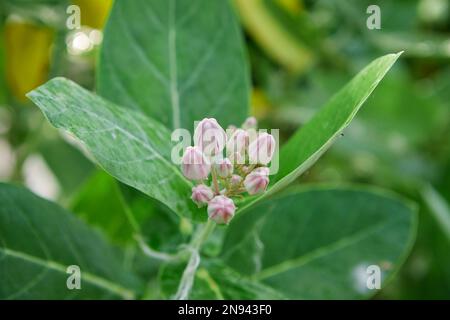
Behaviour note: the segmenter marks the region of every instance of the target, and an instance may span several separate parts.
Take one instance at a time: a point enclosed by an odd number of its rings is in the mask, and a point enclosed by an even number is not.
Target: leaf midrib
[[[180,128],[180,108],[179,103],[178,80],[177,62],[176,45],[176,37],[175,16],[175,0],[169,0],[169,23],[168,38],[169,58],[170,80],[170,91],[172,111],[172,125],[174,129]]]
[[[82,279],[87,282],[95,286],[106,290],[120,296],[125,299],[132,299],[136,296],[134,292],[118,284],[106,279],[85,271],[82,271]],[[1,247],[0,252],[4,252],[5,256],[9,256],[20,259],[33,264],[65,274],[66,274],[66,266],[58,262],[50,260],[46,260],[32,255],[15,250],[9,249],[5,247]]]

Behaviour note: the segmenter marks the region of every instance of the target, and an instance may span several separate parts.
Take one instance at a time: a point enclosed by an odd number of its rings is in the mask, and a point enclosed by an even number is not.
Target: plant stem
[[[214,168],[212,168],[211,172],[213,185],[214,187],[214,191],[216,195],[219,195],[220,193],[219,187],[217,179],[216,173]]]
[[[208,220],[206,224],[197,231],[193,238],[189,247],[191,254],[185,269],[182,276],[177,292],[174,297],[175,300],[187,300],[193,285],[196,272],[198,267],[200,263],[200,250],[202,245],[206,240],[215,228],[215,224],[212,220]]]
[[[140,235],[135,235],[135,238],[144,254],[152,258],[168,262],[178,260],[184,253],[184,251],[181,251],[176,254],[170,254],[163,252],[162,252],[155,250],[148,246]]]

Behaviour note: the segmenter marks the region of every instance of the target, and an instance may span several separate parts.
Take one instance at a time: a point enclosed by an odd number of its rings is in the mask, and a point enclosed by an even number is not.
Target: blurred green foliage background
[[[233,0],[243,27],[252,70],[253,85],[252,112],[262,123],[262,127],[282,128],[283,139],[308,120],[326,100],[372,59],[384,54],[404,50],[404,55],[369,100],[345,134],[333,147],[298,183],[327,182],[372,184],[394,190],[420,204],[420,216],[418,236],[413,252],[394,281],[374,297],[382,299],[450,299],[450,166],[450,3],[446,0],[344,1],[272,0]],[[87,190],[101,189],[86,186],[104,185],[104,179],[71,138],[50,128],[39,111],[25,97],[25,93],[54,76],[65,76],[94,91],[96,59],[101,40],[101,31],[111,6],[112,0],[1,0],[0,12],[0,180],[25,184],[34,192],[68,206],[83,216],[77,208],[81,207],[99,211],[111,211],[120,206],[120,199],[103,202],[99,200],[106,194],[114,195],[117,190],[107,190],[95,197],[83,197]],[[381,30],[369,30],[366,25],[367,7],[375,3],[381,8]],[[67,30],[67,6],[75,4],[81,8],[81,29]],[[117,230],[117,243],[127,230]]]

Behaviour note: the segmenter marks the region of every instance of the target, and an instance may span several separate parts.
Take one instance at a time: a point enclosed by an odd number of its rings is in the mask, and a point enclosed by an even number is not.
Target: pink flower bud
[[[244,185],[247,192],[251,195],[257,194],[265,191],[268,185],[269,181],[269,169],[266,167],[259,167],[261,168],[257,168],[247,175],[244,181]]]
[[[229,156],[230,161],[234,164],[244,164],[245,162],[245,157],[241,154],[239,152],[235,152]]]
[[[201,184],[192,188],[192,194],[191,198],[199,207],[203,206],[209,202],[214,196],[214,194],[212,190],[207,186],[203,184]]]
[[[245,149],[247,148],[249,140],[249,136],[247,132],[245,130],[241,129],[236,129],[227,142],[226,147],[226,149],[227,155],[231,155],[235,153],[240,153],[238,154],[244,155],[245,153]]]
[[[182,171],[185,177],[191,180],[200,180],[207,179],[209,175],[211,167],[208,160],[202,152],[199,147],[196,146],[192,147],[187,147],[185,152],[182,158]]]
[[[257,121],[255,117],[248,117],[242,125],[242,128],[245,129],[256,129],[257,127]]]
[[[194,144],[199,147],[203,151],[206,156],[210,156],[219,154],[223,149],[225,145],[226,141],[226,134],[222,127],[218,123],[215,118],[205,118],[198,124],[194,132]]]
[[[231,137],[237,128],[237,127],[233,125],[229,125],[226,130],[227,138]]]
[[[216,171],[219,176],[223,178],[229,177],[233,172],[233,165],[229,159],[228,158],[224,158],[217,161],[214,165]]]
[[[233,174],[230,180],[231,186],[235,187],[239,185],[241,183],[242,179],[242,177],[238,175],[234,174],[234,176]]]
[[[233,218],[234,214],[236,208],[232,199],[222,195],[218,195],[211,200],[208,204],[208,208],[207,209],[209,218],[219,224],[226,224]]]
[[[269,134],[264,132],[257,135],[256,139],[250,143],[249,148],[249,160],[251,164],[260,164],[267,165],[271,160],[273,156],[275,149],[276,142],[273,136]]]

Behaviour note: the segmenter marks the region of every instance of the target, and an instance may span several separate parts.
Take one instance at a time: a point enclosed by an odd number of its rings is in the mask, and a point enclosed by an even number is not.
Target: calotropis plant
[[[403,262],[413,241],[416,222],[414,207],[396,195],[370,187],[309,185],[281,191],[308,169],[336,140],[400,55],[388,54],[374,61],[358,74],[287,141],[276,155],[279,171],[267,180],[267,163],[261,163],[249,172],[235,172],[239,154],[227,154],[227,160],[199,168],[182,168],[171,161],[171,130],[178,128],[190,128],[196,119],[215,118],[225,127],[245,122],[227,142],[232,144],[246,135],[243,131],[256,126],[253,118],[248,118],[250,87],[249,68],[239,27],[229,1],[222,0],[140,0],[132,1],[116,0],[105,29],[97,76],[97,94],[87,91],[70,80],[55,78],[27,95],[42,111],[51,124],[70,133],[80,142],[98,165],[121,183],[110,189],[104,201],[120,200],[116,211],[95,210],[84,214],[84,223],[58,206],[17,187],[0,184],[0,269],[9,281],[0,284],[0,298],[203,298],[207,299],[302,298],[365,298],[374,293],[364,286],[366,265],[381,265],[383,287]],[[237,205],[226,194],[217,194],[210,182],[191,182],[206,179],[212,169],[225,177],[226,192],[238,193],[243,186],[247,192]],[[70,291],[65,286],[68,265],[78,265],[83,275],[82,290]],[[206,203],[210,216],[221,210],[221,222],[228,222],[232,211],[235,215],[228,225],[215,228],[201,204]],[[206,159],[200,138],[186,152],[186,157]],[[129,252],[136,244],[136,238],[147,255],[130,259]],[[123,232],[117,242],[117,229],[107,227],[113,222]],[[89,188],[86,197],[98,190]],[[89,224],[101,231],[101,236]]]

